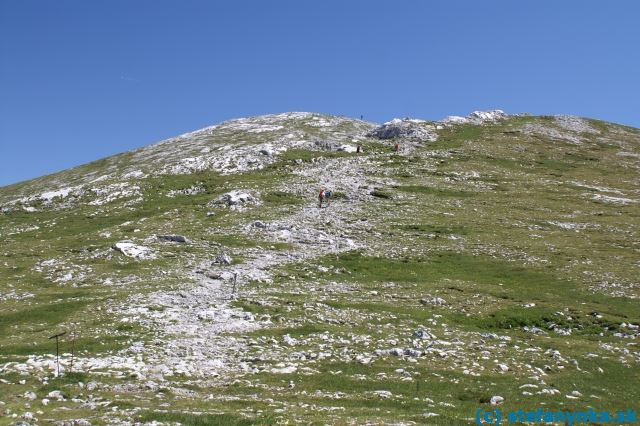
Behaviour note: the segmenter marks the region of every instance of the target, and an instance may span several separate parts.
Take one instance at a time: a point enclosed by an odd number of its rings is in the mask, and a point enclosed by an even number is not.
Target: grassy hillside
[[[637,409],[640,398],[640,302],[640,238],[640,130],[598,121],[568,117],[515,116],[478,123],[412,123],[438,135],[436,140],[374,137],[372,123],[314,114],[297,113],[238,120],[53,175],[0,189],[0,233],[2,240],[0,282],[0,424],[81,419],[96,424],[157,421],[186,424],[470,424],[478,408],[492,409],[491,397],[502,396],[501,409]],[[61,331],[61,377],[56,376],[55,342],[47,338]],[[144,253],[132,258],[112,247],[127,240]],[[320,186],[335,191],[331,204],[319,209],[317,196]],[[222,196],[237,189],[251,199],[228,205]],[[162,237],[184,235],[186,243]]]

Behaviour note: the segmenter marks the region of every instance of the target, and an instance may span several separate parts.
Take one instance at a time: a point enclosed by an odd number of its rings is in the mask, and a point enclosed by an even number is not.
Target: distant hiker
[[[322,208],[322,205],[323,201],[326,201],[326,205],[329,206],[330,204],[330,200],[332,196],[332,192],[329,190],[325,190],[324,188],[320,190],[319,197],[319,205],[318,203],[319,208]]]
[[[360,119],[363,120],[363,116],[362,114]]]
[[[332,195],[332,191],[328,190],[324,192],[324,197],[326,201],[327,206],[331,205],[330,204],[331,199]]]
[[[361,144],[357,144],[357,148],[356,152],[359,153],[361,152]]]

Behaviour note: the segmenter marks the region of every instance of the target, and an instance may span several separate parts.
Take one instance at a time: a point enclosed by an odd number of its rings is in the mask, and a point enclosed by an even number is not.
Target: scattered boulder
[[[361,354],[360,354],[356,356],[355,360],[359,363],[365,365],[370,364],[373,358],[365,356]]]
[[[247,192],[239,190],[233,190],[222,195],[216,199],[213,203],[216,204],[220,204],[230,206],[234,206],[254,202],[256,201],[254,196]]]
[[[152,259],[156,257],[153,252],[150,248],[138,245],[129,240],[125,240],[115,243],[111,248],[118,251],[124,255],[133,258],[141,260],[148,259]]]
[[[345,143],[333,141],[321,140],[317,140],[312,143],[317,148],[327,151],[332,151],[345,152],[352,153],[357,152],[357,147],[353,145]],[[312,163],[316,161],[320,160],[320,158],[316,159],[311,160]]]
[[[196,314],[197,318],[202,321],[212,321],[216,319],[217,315],[216,311],[212,309],[207,309],[209,310],[204,310],[200,311]]]
[[[288,148],[286,144],[280,145],[278,140],[275,144],[279,146],[275,146],[271,143],[264,144],[258,147],[259,154],[269,157],[274,157],[283,152],[287,151]]]
[[[65,399],[65,398],[61,391],[57,390],[55,390],[48,393],[47,397],[51,399],[56,399],[60,401],[64,401]]]
[[[378,390],[373,392],[375,395],[382,399],[388,399],[392,397],[393,395],[390,391],[382,390]]]
[[[497,364],[496,367],[497,370],[502,372],[506,372],[509,371],[509,367],[505,364]]]
[[[422,352],[418,350],[411,348],[405,348],[404,351],[404,355],[409,357],[416,358],[420,357],[422,354]]]
[[[523,329],[526,333],[527,332],[538,335],[545,335],[548,333],[547,332],[539,328],[534,326],[530,327],[528,326],[524,326]]]
[[[341,144],[337,149],[337,151],[342,152],[353,153],[357,151],[357,149],[355,146],[347,144]]]
[[[195,185],[190,187],[176,190],[172,190],[167,193],[168,198],[169,197],[174,197],[180,195],[185,195],[189,196],[196,195],[206,192],[206,191],[205,187]]]
[[[413,337],[420,339],[437,339],[437,337],[428,331],[423,329],[419,329],[413,332]]]
[[[490,400],[491,405],[495,406],[498,405],[502,404],[504,401],[504,397],[500,396],[492,396]]]
[[[289,365],[291,366],[285,366],[277,367],[279,366],[274,367],[270,370],[272,373],[281,374],[291,374],[296,372],[298,368],[294,365]]]
[[[157,239],[164,240],[174,242],[183,243],[187,243],[188,241],[186,237],[179,235],[156,235]]]
[[[221,252],[223,253],[218,254],[215,259],[214,262],[215,264],[230,265],[233,261],[230,255],[226,252]]]
[[[270,146],[266,146],[263,148],[259,150],[260,154],[267,156],[272,156],[277,152]]]
[[[294,346],[299,342],[294,338],[293,338],[288,334],[287,334],[283,336],[283,341],[286,345],[290,346]]]
[[[400,356],[404,355],[404,350],[401,348],[394,348],[388,351],[392,355],[396,356]]]
[[[429,298],[424,298],[420,299],[420,303],[423,305],[427,305],[440,306],[444,305],[447,303],[444,299],[437,297],[427,297]]]
[[[485,339],[495,339],[505,341],[511,341],[511,337],[509,336],[501,336],[495,333],[484,332],[478,334]]]
[[[215,280],[230,281],[234,279],[235,276],[237,279],[237,274],[227,271],[218,272],[206,271],[204,274],[207,278]]]

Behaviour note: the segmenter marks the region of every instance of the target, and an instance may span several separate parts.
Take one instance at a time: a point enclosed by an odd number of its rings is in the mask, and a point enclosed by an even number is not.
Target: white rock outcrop
[[[501,396],[492,396],[490,400],[491,405],[495,406],[503,403],[505,399]]]
[[[425,141],[434,141],[437,139],[437,135],[435,126],[427,121],[407,118],[403,119],[396,118],[378,127],[369,133],[368,136],[380,139],[387,139],[398,138]]]
[[[248,192],[240,190],[233,190],[222,195],[215,200],[213,204],[232,206],[256,202],[256,198]]]
[[[508,117],[508,114],[501,110],[492,110],[488,111],[474,111],[465,117],[457,116],[449,116],[437,122],[445,125],[466,124],[482,124],[486,122],[495,122]]]
[[[137,245],[131,241],[126,240],[115,243],[111,248],[117,251],[128,257],[134,258],[140,260],[152,259],[156,257],[154,253],[150,248],[143,246]]]

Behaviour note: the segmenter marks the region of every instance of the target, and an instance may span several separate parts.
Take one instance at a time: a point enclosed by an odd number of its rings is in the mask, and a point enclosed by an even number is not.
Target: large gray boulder
[[[188,242],[187,238],[181,235],[157,235],[157,238],[160,240],[182,243],[186,243]]]
[[[410,119],[406,118],[404,119],[394,119],[378,127],[369,133],[367,136],[382,139],[390,139],[397,138],[424,141],[435,141],[437,137],[436,129],[434,125],[424,120]]]

